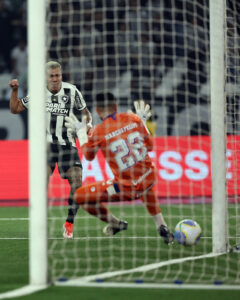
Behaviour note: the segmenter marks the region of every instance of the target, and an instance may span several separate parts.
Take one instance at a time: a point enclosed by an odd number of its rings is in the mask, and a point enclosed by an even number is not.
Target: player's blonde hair
[[[45,68],[46,70],[50,69],[54,69],[57,68],[61,69],[61,64],[55,61],[50,61],[46,63]]]

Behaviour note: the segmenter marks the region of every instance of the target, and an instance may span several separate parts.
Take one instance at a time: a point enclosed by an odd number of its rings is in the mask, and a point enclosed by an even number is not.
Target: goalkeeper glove
[[[149,104],[144,104],[146,103],[142,100],[137,100],[139,101],[134,101],[134,105],[136,112],[136,113],[141,119],[144,123],[145,125],[146,123],[146,121],[151,117],[152,113],[151,113]]]
[[[69,117],[65,117],[65,126],[66,126],[69,133],[76,133],[80,143],[80,146],[88,142],[87,129],[86,119],[84,116],[82,122],[79,121],[74,114],[70,114],[70,116]]]

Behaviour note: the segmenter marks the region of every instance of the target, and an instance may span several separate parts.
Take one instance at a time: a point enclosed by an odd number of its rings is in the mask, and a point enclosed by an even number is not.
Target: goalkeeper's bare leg
[[[75,196],[76,201],[80,204],[82,208],[92,215],[98,218],[102,221],[109,224],[103,229],[103,233],[110,236],[114,235],[123,230],[127,230],[128,224],[126,221],[121,220],[114,215],[108,209],[103,203],[109,201],[112,195],[109,192],[109,187],[112,192],[113,183],[109,181],[101,181],[103,182],[98,182],[91,184],[83,186],[77,189]],[[119,201],[120,199],[115,198],[114,201]]]
[[[160,206],[157,199],[155,191],[153,189],[149,189],[141,198],[141,199],[145,204],[148,211],[153,218],[158,234],[163,238],[165,244],[169,245],[173,243],[174,239],[174,235],[170,232],[169,228],[168,228],[163,216],[162,213]]]
[[[106,206],[102,203],[96,202],[98,203],[90,203],[81,205],[81,209],[82,208],[90,214],[98,218],[102,221],[109,224],[103,228],[103,232],[105,235],[112,236],[123,230],[127,230],[128,224],[126,221],[118,219],[117,217],[110,212]]]

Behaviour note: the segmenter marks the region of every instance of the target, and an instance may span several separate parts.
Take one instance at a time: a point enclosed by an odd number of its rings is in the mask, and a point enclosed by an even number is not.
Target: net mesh
[[[176,242],[171,246],[165,245],[157,232],[152,218],[139,200],[121,203],[107,203],[108,207],[117,217],[128,221],[129,229],[111,238],[104,236],[102,230],[105,224],[79,209],[74,225],[74,240],[66,240],[62,239],[62,228],[67,212],[67,200],[70,189],[66,180],[62,180],[57,172],[53,174],[49,186],[49,275],[52,281],[71,279],[93,275],[92,281],[171,283],[208,283],[221,282],[235,284],[239,283],[239,275],[237,275],[236,254],[196,259],[196,257],[212,252],[211,225],[210,117],[209,38],[209,0],[174,0],[170,1],[138,0],[73,1],[47,0],[47,60],[58,60],[62,66],[64,80],[77,86],[82,93],[89,109],[92,113],[94,125],[99,123],[95,107],[95,95],[100,92],[112,92],[119,100],[119,110],[124,112],[133,107],[133,100],[143,99],[151,105],[153,116],[148,123],[148,127],[154,137],[154,150],[150,154],[158,170],[158,180],[155,188],[162,211],[169,228],[173,231],[177,223],[183,219],[192,219],[198,222],[202,229],[202,237],[195,247],[183,247]],[[239,232],[238,163],[238,117],[239,27],[239,4],[235,1],[227,1],[227,32],[226,59],[227,90],[228,152],[229,237],[232,245],[236,245]],[[86,160],[79,149],[83,167],[83,184],[112,178],[112,174],[101,153],[91,162]],[[184,259],[195,256],[195,259],[184,262],[172,263],[174,259]]]
[[[227,185],[228,191],[232,190],[231,196],[229,196],[229,208],[232,212],[229,216],[229,234],[232,239],[233,244],[239,244],[239,226],[240,222],[238,213],[239,207],[239,165],[238,167],[239,156],[239,99],[240,63],[239,59],[240,49],[240,21],[239,16],[240,6],[237,1],[227,1],[226,10],[226,24],[225,33],[226,49],[225,53],[226,69],[226,131],[227,137],[226,152],[228,173],[227,174]]]

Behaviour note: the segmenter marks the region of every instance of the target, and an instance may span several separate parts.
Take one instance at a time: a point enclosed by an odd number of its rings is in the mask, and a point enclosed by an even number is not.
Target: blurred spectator
[[[12,1],[7,0],[10,4],[11,10],[13,14],[12,27],[13,25],[13,35],[12,37],[15,42],[22,38],[22,37],[26,35],[26,24],[27,20],[26,5],[27,1],[25,0],[16,0]]]
[[[147,102],[151,101],[153,96],[154,82],[154,64],[153,66],[155,55],[154,57],[155,50],[156,52],[155,45],[153,42],[149,40],[149,35],[145,34],[141,34],[141,39],[140,43],[132,43],[131,52],[131,59],[132,81],[132,95],[134,99],[139,98],[144,98]]]
[[[17,45],[12,49],[11,54],[12,74],[14,78],[18,78],[20,85],[23,89],[25,92],[27,88],[27,76],[28,58],[26,42],[24,39],[20,39]]]
[[[105,79],[107,79],[105,75],[106,69],[104,68],[106,64],[105,60],[104,59],[104,45],[102,44],[97,44],[97,45],[94,50],[93,62],[94,74],[94,89],[97,90],[101,90],[105,87],[104,86]]]
[[[107,89],[111,90],[115,86],[116,82],[116,69],[114,65],[114,62],[109,58],[107,54],[106,45],[101,43],[97,43],[95,47],[94,57],[93,62],[93,68],[94,76],[93,85],[94,85],[93,89],[96,90],[100,90]]]
[[[58,45],[60,38],[57,28],[54,23],[50,25],[48,29],[49,29],[49,31],[47,35],[47,39],[48,55],[48,60],[58,60],[57,49],[58,51]]]
[[[124,22],[119,22],[118,25],[118,29],[115,40],[115,51],[118,62],[120,73],[126,71],[127,67],[127,65],[130,65],[130,47],[132,40],[131,41],[131,36],[129,30],[127,30],[126,23]]]
[[[85,56],[89,57],[93,57],[94,53],[94,50],[96,43],[100,43],[104,40],[103,39],[102,33],[95,28],[93,23],[89,19],[89,13],[91,16],[91,10],[90,12],[86,11],[84,14],[84,22],[82,28],[81,26],[80,39],[80,44],[82,48],[82,52]]]
[[[129,6],[126,12],[125,18],[128,23],[128,29],[129,29],[131,34],[132,34],[135,41],[140,41],[140,37],[142,33],[145,34],[149,34],[149,17],[148,10],[144,7],[140,5],[139,4],[137,0],[129,0]]]
[[[240,36],[237,30],[237,26],[235,23],[234,19],[229,19],[228,21],[226,35],[226,57],[227,77],[227,81],[230,82],[239,84],[240,82],[240,58],[239,54],[240,46]]]
[[[103,32],[105,28],[104,27],[104,21],[103,10],[101,6],[100,8],[96,8],[96,10],[94,12],[94,22],[96,30],[100,31],[98,32]]]
[[[72,51],[72,55],[68,58],[68,63],[67,61],[66,69],[69,75],[68,76],[68,80],[82,90],[83,88],[84,90],[85,82],[86,78],[89,78],[90,74],[89,75],[87,74],[92,72],[92,64],[90,60],[90,59],[83,55],[82,56],[81,50],[79,45],[78,47],[74,47]]]
[[[10,60],[10,53],[12,46],[12,39],[11,39],[13,31],[12,28],[12,24],[13,16],[12,12],[8,9],[6,5],[5,0],[0,0],[0,46],[1,44],[0,53],[0,65],[1,73],[7,70],[10,71],[11,67]]]

